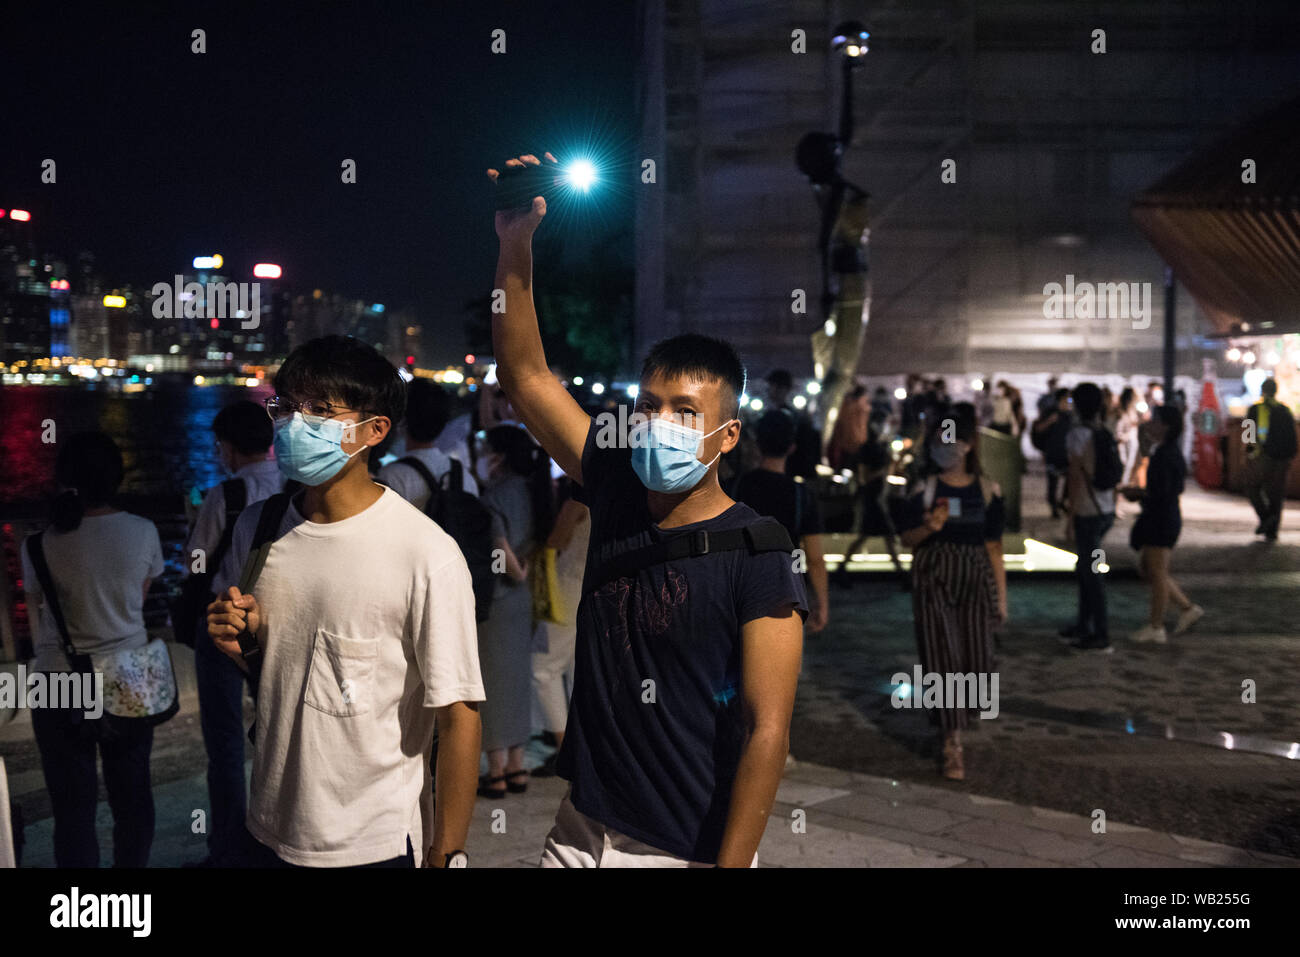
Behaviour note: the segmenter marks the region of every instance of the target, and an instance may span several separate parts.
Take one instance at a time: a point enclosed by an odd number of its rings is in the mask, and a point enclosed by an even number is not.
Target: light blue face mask
[[[731,419],[711,432],[707,433],[657,417],[635,425],[628,433],[628,442],[631,447],[631,464],[638,477],[649,490],[664,493],[686,492],[700,482],[721,453],[706,464],[697,459],[700,442],[730,424]]]
[[[295,412],[291,420],[275,429],[274,447],[277,465],[282,475],[308,486],[320,485],[336,476],[353,456],[359,453],[360,449],[350,455],[341,448],[344,435],[349,426],[341,420],[325,419],[315,426],[308,424],[301,412]],[[358,423],[350,423],[352,428],[374,420],[377,415]]]

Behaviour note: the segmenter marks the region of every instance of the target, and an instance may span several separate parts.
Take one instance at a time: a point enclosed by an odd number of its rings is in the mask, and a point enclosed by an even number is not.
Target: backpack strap
[[[753,555],[769,551],[793,552],[794,547],[786,528],[773,519],[768,519],[744,527],[710,532],[702,530],[672,535],[664,540],[617,555],[595,568],[592,587],[596,588],[616,578],[629,577],[650,566],[684,558],[728,551],[748,550]]]
[[[927,511],[931,510],[936,496],[938,478],[936,474],[931,474],[925,477],[923,492],[923,510]]]
[[[263,503],[249,552],[243,567],[238,584],[241,595],[252,591],[261,573],[267,557],[290,504],[293,493],[285,491],[271,496]],[[250,674],[256,682],[255,671],[260,671],[261,649],[255,636],[246,629],[237,636],[242,656],[250,666]]]
[[[464,491],[464,471],[462,463],[454,457],[449,456],[450,466],[449,471],[445,473],[443,479],[444,487],[450,491]]]
[[[225,508],[225,522],[221,538],[208,563],[210,569],[214,571],[219,568],[232,543],[234,525],[246,506],[247,494],[247,486],[243,479],[233,478],[222,482],[222,489]]]
[[[430,510],[436,503],[441,486],[429,468],[420,460],[413,456],[407,456],[398,460],[395,464],[406,465],[418,473],[430,490],[430,495],[426,503],[424,510],[426,514],[431,514]]]
[[[86,656],[78,655],[72,643],[53,580],[43,549],[43,531],[31,535],[27,540],[28,553],[42,591],[43,599],[55,621],[63,650],[70,664],[75,670],[84,671],[91,670]]]

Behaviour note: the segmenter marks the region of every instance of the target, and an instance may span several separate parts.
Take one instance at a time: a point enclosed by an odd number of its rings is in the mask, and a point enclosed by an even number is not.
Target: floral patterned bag
[[[166,644],[159,638],[151,639],[145,646],[109,652],[101,655],[78,654],[71,642],[52,577],[43,552],[42,533],[37,533],[28,538],[28,552],[42,589],[43,595],[59,630],[64,652],[74,671],[103,675],[103,711],[116,719],[131,719],[159,725],[179,712],[179,696],[173,667]]]

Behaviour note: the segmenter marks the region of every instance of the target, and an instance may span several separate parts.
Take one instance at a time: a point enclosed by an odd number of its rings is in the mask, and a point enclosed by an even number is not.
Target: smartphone
[[[533,198],[540,195],[549,200],[555,191],[560,175],[558,167],[545,162],[541,165],[507,166],[501,170],[496,183],[495,210],[527,209],[531,206]]]
[[[947,497],[948,509],[949,518],[960,518],[962,513],[961,503],[961,499],[957,497]]]

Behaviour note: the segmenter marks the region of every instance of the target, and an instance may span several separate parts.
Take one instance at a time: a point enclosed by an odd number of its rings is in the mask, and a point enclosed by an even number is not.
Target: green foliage
[[[630,264],[631,232],[623,230],[603,236],[592,243],[590,255],[576,262],[566,261],[560,240],[539,240],[534,247],[534,300],[548,363],[569,373],[611,378],[627,366],[631,328],[635,271]],[[484,296],[465,304],[469,314],[465,324],[468,350],[491,354],[490,296]]]

